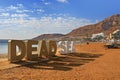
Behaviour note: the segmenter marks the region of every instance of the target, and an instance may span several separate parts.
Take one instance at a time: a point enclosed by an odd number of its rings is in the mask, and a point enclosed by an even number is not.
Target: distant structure
[[[93,34],[92,35],[91,39],[94,40],[100,40],[105,38],[105,35],[102,31],[101,33]]]
[[[119,29],[115,30],[112,34],[112,36],[116,39],[120,39],[120,30]]]
[[[120,30],[118,29],[108,35],[106,39],[106,45],[104,45],[108,48],[118,48],[119,44],[120,34]]]

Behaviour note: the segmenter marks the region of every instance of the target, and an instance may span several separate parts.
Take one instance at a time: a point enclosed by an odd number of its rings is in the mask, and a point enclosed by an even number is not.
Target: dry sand
[[[0,59],[8,57],[7,56],[7,54],[3,54],[5,53],[1,54],[0,55]]]
[[[76,45],[76,49],[77,53],[70,54],[61,56],[57,58],[53,58],[49,61],[41,62],[36,63],[22,66],[8,69],[2,70],[0,70],[0,80],[120,80],[120,49],[108,49],[104,48],[102,43],[91,43],[88,45],[86,44]]]

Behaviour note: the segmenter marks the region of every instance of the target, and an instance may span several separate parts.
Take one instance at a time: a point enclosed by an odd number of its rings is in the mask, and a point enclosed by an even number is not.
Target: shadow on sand
[[[101,56],[103,55],[101,54],[96,54],[82,53],[69,53],[71,54],[64,55],[60,57],[61,56],[57,57],[50,58],[50,60],[41,61],[37,61],[31,62],[32,61],[26,62],[25,63],[27,64],[22,64],[25,62],[14,63],[16,64],[20,64],[20,65],[34,69],[38,69],[51,70],[58,70],[67,71],[72,69],[73,67],[85,65],[85,64],[95,60],[95,59],[100,57]]]

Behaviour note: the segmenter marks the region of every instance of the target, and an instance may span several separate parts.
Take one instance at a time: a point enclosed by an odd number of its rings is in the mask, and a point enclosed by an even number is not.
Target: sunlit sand
[[[54,58],[49,59],[51,60],[46,61],[33,63],[22,65],[21,64],[21,63],[14,64],[14,66],[9,68],[3,69],[0,70],[0,79],[3,80],[15,80],[13,79],[20,80],[120,80],[120,49],[108,49],[104,47],[104,43],[92,43],[88,44],[84,43],[86,44],[80,44],[76,45],[76,53],[73,53],[65,55],[61,55],[58,53],[57,52],[58,57]],[[6,62],[1,61],[0,65],[2,66],[5,64],[9,64],[9,62],[4,63]],[[15,65],[19,65],[20,66],[16,66],[15,68]]]

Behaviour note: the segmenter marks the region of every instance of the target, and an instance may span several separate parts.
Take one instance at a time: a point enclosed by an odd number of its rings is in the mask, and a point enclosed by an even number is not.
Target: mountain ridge
[[[41,39],[45,37],[47,38],[45,39],[54,38],[58,38],[63,37],[61,38],[68,37],[79,37],[92,36],[92,34],[101,33],[102,32],[106,35],[108,35],[114,31],[118,29],[120,29],[120,14],[116,14],[111,16],[107,18],[106,18],[103,20],[95,24],[88,25],[82,26],[81,26],[78,28],[74,29],[70,32],[64,35],[62,33],[61,36],[58,36],[54,34],[44,34],[37,37],[37,39]],[[53,37],[50,37],[51,36]]]
[[[116,30],[116,29],[120,29],[120,14],[115,14],[117,15],[113,15],[109,17],[104,19],[104,20],[97,23],[96,24],[88,25],[81,27],[78,28],[73,30],[69,33],[68,32],[67,36],[86,36],[87,35],[92,36],[90,35],[102,32],[106,34],[107,35]]]
[[[45,39],[49,39],[56,38],[64,36],[64,34],[55,33],[53,34],[43,34],[32,39],[33,40],[38,40]]]

